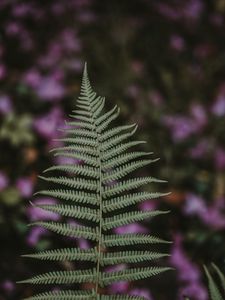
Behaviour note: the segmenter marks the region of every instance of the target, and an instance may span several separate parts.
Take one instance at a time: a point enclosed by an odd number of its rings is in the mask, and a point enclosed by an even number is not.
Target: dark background
[[[56,129],[61,126],[75,105],[75,99],[79,93],[82,70],[86,60],[93,87],[101,95],[106,96],[108,109],[118,103],[121,109],[119,122],[124,124],[139,123],[136,138],[147,140],[146,150],[155,152],[155,157],[161,156],[161,160],[147,170],[148,174],[169,180],[161,191],[172,191],[172,195],[144,204],[141,209],[156,207],[171,210],[170,216],[160,218],[152,223],[145,222],[142,226],[135,224],[133,229],[127,228],[122,230],[152,230],[160,236],[175,241],[169,249],[171,256],[167,262],[177,270],[151,280],[143,281],[128,285],[113,286],[110,291],[140,294],[151,300],[182,299],[184,294],[195,300],[208,300],[202,265],[213,261],[225,272],[224,254],[225,246],[224,190],[225,168],[225,18],[225,0],[130,1],[69,0],[65,1],[14,1],[0,0],[0,144],[1,149],[0,168],[0,300],[20,299],[29,296],[39,289],[29,286],[15,285],[15,281],[50,270],[53,265],[19,258],[21,254],[71,244],[85,245],[84,241],[67,241],[36,227],[27,227],[27,223],[34,221],[38,218],[51,219],[55,217],[41,213],[29,205],[33,193],[42,186],[37,177],[46,167],[59,162],[48,153],[54,144],[51,140],[60,134]],[[55,201],[40,196],[38,202]]]

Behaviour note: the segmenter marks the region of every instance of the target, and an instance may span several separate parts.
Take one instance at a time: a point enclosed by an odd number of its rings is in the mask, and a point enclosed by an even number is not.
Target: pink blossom
[[[147,228],[146,228],[142,225],[138,223],[131,223],[133,224],[126,225],[119,227],[118,227],[114,229],[114,232],[118,234],[133,233],[146,233],[148,232]]]
[[[219,117],[224,116],[225,112],[225,95],[221,95],[219,96],[218,96],[212,106],[211,110],[213,114]]]
[[[22,177],[24,178],[19,178],[16,183],[16,186],[19,191],[21,195],[22,196],[26,198],[32,197],[31,196],[33,192],[33,182],[30,178]]]
[[[4,79],[6,77],[7,71],[6,66],[4,64],[0,64],[0,80]]]
[[[6,293],[11,293],[15,290],[15,286],[14,282],[8,279],[7,279],[3,281],[0,285],[4,291],[8,292]]]
[[[13,108],[12,104],[11,99],[8,95],[1,95],[0,98],[0,113],[4,114],[4,115],[8,114],[12,112]]]
[[[9,180],[7,176],[2,172],[0,170],[0,191],[5,190],[3,189],[7,188],[8,184],[9,184]]]
[[[220,147],[216,149],[214,156],[214,161],[216,169],[221,171],[225,169],[225,150],[222,148]]]
[[[56,204],[56,200],[51,198],[37,198],[33,203],[33,205],[30,205],[27,209],[27,214],[30,220],[32,221],[47,220],[51,220],[56,221],[60,219],[60,216],[56,213],[54,213],[50,211],[45,210],[34,205],[42,205],[40,204],[47,205],[52,205]]]
[[[42,236],[46,235],[48,232],[47,230],[42,227],[38,226],[34,226],[36,227],[32,227],[28,234],[27,238],[26,236],[26,241],[28,245],[34,247],[32,246],[36,246]]]
[[[78,238],[77,240],[78,244],[78,247],[81,249],[90,249],[91,247],[91,246],[88,240],[82,238]]]
[[[180,36],[176,34],[175,34],[171,36],[170,39],[170,47],[175,50],[177,51],[181,51],[184,50],[185,46],[185,42],[183,38]]]
[[[50,139],[59,137],[60,133],[57,129],[63,126],[64,124],[64,115],[60,107],[57,106],[52,108],[52,110],[48,113],[34,120],[34,127],[39,134],[44,138],[48,140]]]
[[[24,74],[23,81],[24,82],[31,87],[34,88],[38,87],[40,85],[41,77],[40,72],[37,70],[33,68],[29,70]]]
[[[56,76],[45,76],[41,78],[39,84],[36,88],[36,92],[38,96],[41,100],[50,101],[60,100],[64,97],[65,93],[65,89],[61,81],[58,80],[54,77]]]
[[[194,158],[203,158],[208,151],[209,149],[209,141],[205,139],[200,139],[197,143],[196,145],[191,148],[190,148],[188,152],[191,157]]]

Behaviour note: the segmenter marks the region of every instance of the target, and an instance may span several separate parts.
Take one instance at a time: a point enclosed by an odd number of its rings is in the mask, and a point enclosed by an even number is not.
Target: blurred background
[[[55,220],[57,216],[41,212],[30,205],[33,193],[43,186],[36,176],[52,164],[61,162],[48,153],[54,145],[51,139],[59,137],[58,129],[75,106],[75,100],[79,93],[83,66],[86,60],[93,86],[100,95],[106,96],[108,109],[117,103],[121,108],[120,122],[124,124],[139,123],[136,138],[147,140],[146,150],[153,152],[162,159],[147,170],[150,175],[168,180],[162,191],[172,191],[172,195],[153,201],[147,201],[139,208],[144,210],[154,207],[171,210],[171,214],[151,223],[136,224],[122,228],[120,232],[153,232],[159,236],[175,241],[167,250],[172,254],[167,263],[177,269],[156,279],[127,284],[123,283],[109,287],[114,293],[122,292],[145,296],[148,300],[181,300],[185,294],[194,300],[207,300],[206,280],[201,267],[213,261],[225,272],[225,118],[225,0],[122,0],[106,1],[88,0],[20,1],[0,0],[0,7],[0,174],[0,300],[22,299],[40,290],[33,286],[19,285],[14,282],[49,270],[49,264],[22,259],[19,255],[73,243],[85,248],[89,246],[83,240],[67,241],[38,227],[28,227],[27,223],[40,219]],[[53,203],[54,199],[36,196],[35,201]]]

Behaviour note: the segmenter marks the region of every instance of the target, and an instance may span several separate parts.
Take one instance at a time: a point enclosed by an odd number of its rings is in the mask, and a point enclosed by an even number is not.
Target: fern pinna
[[[148,234],[116,234],[112,232],[117,227],[157,216],[166,213],[165,211],[138,211],[135,205],[145,200],[160,197],[164,193],[138,192],[139,188],[146,184],[165,182],[153,177],[145,177],[125,178],[131,173],[137,169],[150,164],[156,160],[148,158],[149,154],[142,151],[126,151],[144,142],[130,140],[137,129],[137,125],[121,126],[110,128],[111,122],[119,116],[119,108],[115,107],[106,113],[102,113],[105,102],[104,98],[96,95],[89,82],[86,65],[85,65],[82,82],[81,93],[77,101],[77,110],[73,111],[72,120],[68,122],[67,137],[60,139],[66,145],[53,150],[57,156],[79,159],[83,163],[52,166],[45,172],[66,172],[64,176],[47,177],[39,176],[45,181],[58,186],[59,188],[40,191],[38,194],[50,196],[62,201],[62,204],[47,205],[39,205],[39,207],[48,211],[55,212],[63,216],[82,220],[88,223],[81,225],[74,225],[67,223],[41,221],[34,224],[42,226],[49,230],[65,236],[88,239],[94,245],[89,249],[70,248],[51,250],[25,256],[42,260],[63,261],[73,261],[77,260],[90,262],[95,267],[88,269],[69,271],[58,271],[42,274],[23,281],[21,283],[42,284],[62,284],[91,283],[94,288],[89,291],[65,290],[56,292],[52,291],[26,298],[30,300],[38,300],[107,299],[142,299],[144,298],[125,295],[103,295],[100,288],[119,281],[132,281],[150,277],[168,270],[170,268],[153,266],[145,267],[136,267],[137,263],[153,260],[166,256],[166,254],[149,251],[134,250],[136,245],[143,244],[167,243],[165,241]],[[129,264],[130,268],[118,271],[105,272],[103,267],[123,263]],[[123,250],[125,245],[133,250]]]

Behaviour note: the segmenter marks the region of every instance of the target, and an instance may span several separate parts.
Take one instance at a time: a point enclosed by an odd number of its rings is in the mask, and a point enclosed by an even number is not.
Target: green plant
[[[225,293],[225,277],[220,270],[216,265],[212,263],[212,266],[216,274],[220,280],[221,285],[221,289],[220,290],[219,284],[216,283],[214,279],[211,275],[207,267],[205,265],[204,268],[205,272],[208,279],[208,284],[210,296],[211,300],[224,300],[225,298],[223,297],[221,292],[223,291],[223,296]]]
[[[37,222],[32,225],[39,225],[52,231],[66,236],[81,237],[93,241],[94,246],[86,250],[76,248],[51,250],[23,256],[44,260],[61,261],[72,261],[76,260],[93,262],[94,267],[89,269],[70,271],[59,271],[42,274],[20,282],[22,283],[41,284],[69,284],[89,282],[95,286],[91,291],[78,291],[66,290],[58,292],[48,292],[28,298],[29,300],[98,299],[141,299],[141,297],[101,295],[100,288],[118,281],[131,281],[154,276],[170,269],[166,267],[133,267],[120,271],[104,272],[104,266],[125,263],[129,264],[152,260],[167,256],[167,254],[149,251],[133,250],[116,251],[118,247],[128,246],[135,249],[135,245],[146,244],[169,243],[161,239],[147,234],[128,234],[118,235],[111,232],[113,228],[167,213],[166,211],[140,211],[134,206],[144,200],[160,197],[166,193],[140,192],[133,192],[142,186],[151,183],[160,183],[165,181],[150,177],[139,177],[124,179],[134,171],[158,160],[146,158],[151,154],[141,151],[125,151],[144,142],[130,140],[137,129],[137,125],[121,126],[109,128],[110,123],[118,117],[120,110],[116,107],[105,113],[101,113],[104,107],[105,99],[99,96],[92,90],[88,77],[87,69],[85,65],[82,82],[81,93],[77,101],[77,110],[73,111],[74,115],[70,116],[75,120],[67,123],[70,128],[65,131],[70,135],[59,140],[67,145],[53,150],[57,156],[72,157],[79,159],[83,164],[67,165],[59,165],[51,167],[45,171],[66,172],[66,176],[46,177],[40,176],[44,181],[57,185],[57,189],[44,190],[37,193],[54,197],[61,200],[63,204],[49,205],[39,205],[40,208],[57,213],[63,216],[82,220],[83,224],[74,226],[68,223],[50,222]]]

